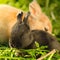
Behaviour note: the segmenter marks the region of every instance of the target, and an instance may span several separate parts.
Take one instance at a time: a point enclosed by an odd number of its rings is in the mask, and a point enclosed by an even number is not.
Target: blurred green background
[[[48,16],[52,23],[53,28],[53,32],[52,32],[58,39],[60,42],[60,16],[59,18],[60,14],[60,0],[37,0],[37,1],[41,7],[43,12]],[[7,4],[15,7],[21,9],[25,11],[28,11],[29,5],[29,3],[33,0],[0,0],[0,4]]]

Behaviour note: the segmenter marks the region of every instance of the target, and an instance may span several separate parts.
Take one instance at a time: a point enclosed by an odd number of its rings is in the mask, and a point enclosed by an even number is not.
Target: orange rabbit
[[[30,18],[30,21],[32,21],[33,20],[33,22],[29,22],[32,29],[38,29],[39,30],[41,29],[41,30],[47,30],[49,33],[52,33],[52,25],[48,17],[42,12],[41,8],[38,3],[35,0],[30,3],[30,5],[29,5],[29,10],[31,12],[31,16],[32,18]],[[40,28],[40,27],[42,27]],[[34,26],[33,25],[34,25]],[[33,26],[33,27],[32,26]]]
[[[13,7],[6,5],[0,5],[0,41],[1,43],[6,42],[8,41],[10,36],[11,30],[13,26],[16,22],[16,17],[19,12],[21,12],[21,10],[14,7]],[[29,6],[29,10],[31,14],[29,17],[28,21],[30,26],[30,29],[33,30],[45,30],[45,27],[47,29],[50,34],[52,31],[52,26],[50,21],[46,15],[42,12],[40,7],[36,1],[32,1]],[[26,13],[27,12],[24,12],[24,16]],[[25,16],[21,17],[23,18]],[[24,19],[22,19],[22,20],[23,20]]]
[[[16,8],[6,5],[0,5],[0,42],[6,42],[8,39],[12,26],[15,24],[16,20],[16,15],[20,10]]]

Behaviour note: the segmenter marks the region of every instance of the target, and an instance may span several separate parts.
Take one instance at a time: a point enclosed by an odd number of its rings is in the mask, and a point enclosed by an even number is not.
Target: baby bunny
[[[57,40],[55,36],[53,36],[49,33],[45,31],[41,30],[40,31],[38,30],[32,30],[32,34],[34,39],[34,42],[29,46],[28,47],[32,48],[36,48],[35,43],[35,41],[39,43],[40,46],[48,46],[48,48],[49,50],[56,49],[60,51],[60,50],[59,46],[60,48],[60,44]]]
[[[23,12],[22,12],[20,13],[19,13],[17,17],[17,21],[15,25],[14,25],[12,29],[10,38],[9,43],[10,47],[21,49],[19,48],[25,48],[29,49],[36,48],[35,43],[35,41],[39,43],[40,46],[45,45],[43,46],[47,45],[49,50],[55,49],[60,50],[59,46],[60,48],[60,43],[58,42],[54,36],[53,37],[51,33],[50,35],[47,31],[39,30],[30,30],[30,28],[28,22],[28,18],[30,14],[29,11],[24,18],[23,22],[22,23],[22,18]]]
[[[23,23],[22,20],[23,12],[22,12],[20,13],[19,13],[17,17],[17,21],[15,25],[13,26],[11,34],[9,41],[9,43],[10,47],[19,48],[24,48],[28,46],[32,43],[33,39],[33,37],[30,31],[27,21],[30,14],[29,11],[27,14],[24,18]]]

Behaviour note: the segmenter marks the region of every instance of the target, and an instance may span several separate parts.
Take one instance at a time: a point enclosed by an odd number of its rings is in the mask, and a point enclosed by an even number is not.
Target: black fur
[[[38,30],[30,30],[30,28],[27,20],[28,20],[29,15],[31,14],[29,13],[27,13],[27,15],[24,19],[22,23],[18,23],[23,20],[21,18],[23,14],[22,13],[20,14],[16,17],[19,18],[19,15],[20,15],[20,18],[13,27],[12,29],[11,36],[9,42],[10,47],[16,48],[20,49],[18,48],[27,48],[27,49],[31,48],[29,49],[36,48],[35,43],[36,40],[40,45],[40,46],[45,45],[43,46],[47,45],[49,50],[56,49],[60,50],[59,46],[60,48],[60,43],[57,41],[55,37],[50,34],[46,31]]]
[[[24,19],[22,23],[20,23],[20,20],[22,19],[17,20],[17,23],[13,26],[10,39],[9,40],[9,44],[11,47],[18,48],[25,48],[25,47],[30,45],[32,43],[33,39],[32,33],[30,31],[29,27],[26,22],[27,22],[28,18],[28,17],[30,13],[28,13],[28,14]],[[19,14],[20,16],[21,19],[21,14]],[[18,19],[18,16],[17,17]]]

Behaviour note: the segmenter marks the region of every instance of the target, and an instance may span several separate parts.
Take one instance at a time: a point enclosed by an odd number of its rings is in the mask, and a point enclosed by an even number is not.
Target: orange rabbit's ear
[[[36,17],[42,13],[41,9],[39,5],[36,0],[33,0],[29,5],[29,10],[31,14],[31,15],[36,16]]]

